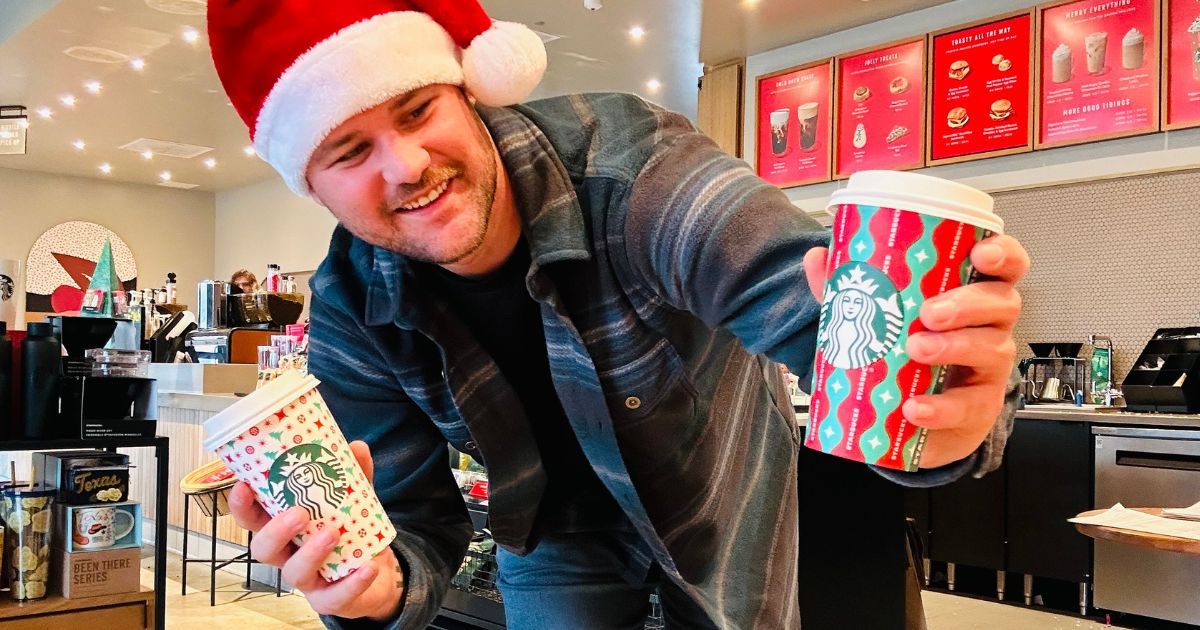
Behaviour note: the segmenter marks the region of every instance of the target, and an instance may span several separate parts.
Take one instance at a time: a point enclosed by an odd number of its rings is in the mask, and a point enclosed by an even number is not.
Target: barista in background
[[[246,294],[253,293],[259,289],[256,276],[251,272],[246,269],[241,269],[233,273],[231,277],[230,283],[234,289],[231,293],[235,294],[244,293]]]

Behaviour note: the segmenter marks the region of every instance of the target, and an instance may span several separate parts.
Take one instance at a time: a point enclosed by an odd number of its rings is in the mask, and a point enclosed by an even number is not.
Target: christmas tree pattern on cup
[[[236,474],[254,488],[259,501],[272,517],[296,505],[306,510],[311,520],[305,531],[297,536],[297,543],[327,528],[333,528],[340,540],[319,572],[329,582],[347,576],[382,551],[395,539],[396,531],[316,389],[312,389],[220,447],[216,452]]]

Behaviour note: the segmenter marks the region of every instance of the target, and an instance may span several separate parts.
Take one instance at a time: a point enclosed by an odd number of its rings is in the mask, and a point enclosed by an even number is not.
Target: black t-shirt
[[[531,262],[528,246],[522,238],[510,257],[498,270],[484,277],[470,278],[460,276],[435,265],[418,265],[434,293],[441,297],[493,360],[524,406],[547,474],[547,487],[538,513],[539,530],[560,532],[610,528],[623,521],[621,510],[589,465],[565,414],[551,378],[540,306],[529,294],[524,280]]]

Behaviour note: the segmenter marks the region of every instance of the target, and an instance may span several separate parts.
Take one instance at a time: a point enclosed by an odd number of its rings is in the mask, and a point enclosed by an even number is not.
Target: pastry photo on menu
[[[961,106],[951,109],[947,116],[947,123],[950,128],[960,128],[966,125],[969,121],[969,115],[967,110]]]
[[[892,94],[900,94],[906,92],[909,88],[909,82],[907,78],[903,77],[896,77],[889,83],[889,89]]]
[[[993,102],[991,106],[990,115],[991,119],[997,121],[1001,121],[1010,117],[1012,113],[1012,104],[1010,100],[1006,99],[1000,99]]]
[[[907,135],[909,132],[908,128],[903,126],[895,126],[886,138],[886,142],[890,144]]]
[[[865,147],[867,143],[867,137],[865,124],[859,123],[855,129],[852,142],[854,147],[858,149],[861,149]]]
[[[964,60],[959,60],[952,63],[949,70],[949,78],[957,80],[964,80],[970,72],[970,64]]]
[[[853,93],[853,100],[860,103],[864,102],[870,98],[872,94],[870,89],[865,86],[859,86]]]

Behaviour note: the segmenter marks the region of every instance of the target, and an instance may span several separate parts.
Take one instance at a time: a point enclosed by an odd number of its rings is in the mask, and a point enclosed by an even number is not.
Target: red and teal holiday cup
[[[990,235],[1003,233],[1004,222],[993,213],[993,199],[985,193],[958,183],[913,173],[885,171],[862,171],[851,176],[847,187],[833,193],[828,210],[835,215],[819,327],[806,446],[821,452],[885,468],[910,471],[918,469],[927,431],[906,421],[901,410],[910,397],[940,392],[947,368],[911,360],[904,349],[910,335],[925,330],[918,316],[924,301],[977,279],[969,257],[974,244]]]
[[[205,422],[205,449],[216,453],[240,480],[253,487],[258,501],[271,517],[297,505],[307,510],[310,520],[306,529],[293,541],[299,544],[322,530],[337,533],[338,543],[324,560],[319,572],[329,582],[345,577],[383,551],[396,538],[396,531],[319,392],[317,378],[289,371]]]

